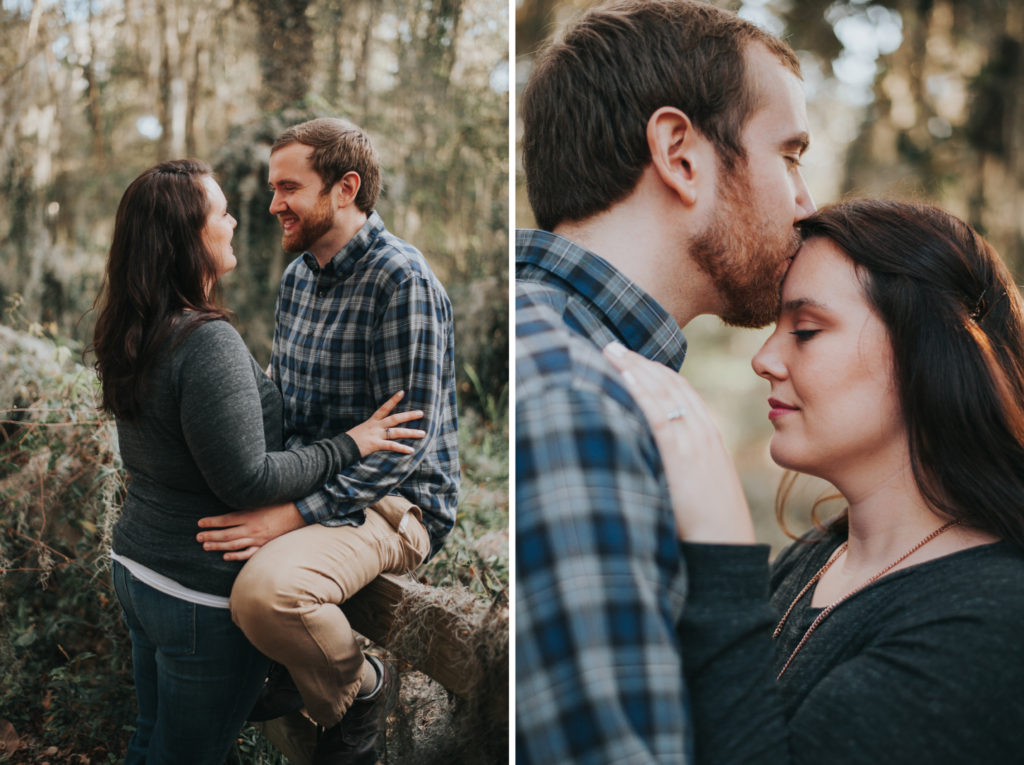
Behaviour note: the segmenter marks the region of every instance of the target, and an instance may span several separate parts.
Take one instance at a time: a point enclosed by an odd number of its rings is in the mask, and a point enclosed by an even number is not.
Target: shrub
[[[0,545],[0,622],[7,626],[0,640],[0,661],[5,681],[0,687],[0,716],[13,726],[21,755],[44,754],[52,761],[114,762],[120,760],[135,713],[128,640],[109,580],[107,519],[120,497],[122,483],[113,424],[95,413],[95,375],[71,361],[71,350],[34,335],[18,334],[0,325],[0,496],[4,520]]]

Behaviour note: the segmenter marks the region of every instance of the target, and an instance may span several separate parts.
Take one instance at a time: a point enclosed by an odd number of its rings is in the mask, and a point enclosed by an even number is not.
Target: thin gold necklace
[[[934,539],[958,523],[957,521],[950,521],[932,532],[902,555],[859,586],[828,605],[822,610],[811,624],[789,657],[777,677],[778,681],[786,671],[798,653],[823,620],[839,605],[853,595],[872,584]],[[773,639],[777,639],[793,609],[801,599],[847,549],[848,540],[836,550],[829,559],[812,577],[795,598],[778,623],[773,634]]]

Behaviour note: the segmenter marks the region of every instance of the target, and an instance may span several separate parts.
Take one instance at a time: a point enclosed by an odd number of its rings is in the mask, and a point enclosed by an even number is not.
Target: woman
[[[825,208],[801,224],[803,243],[784,281],[778,326],[752,361],[756,372],[770,382],[771,455],[781,466],[830,480],[849,504],[840,517],[785,549],[768,571],[766,546],[755,546],[750,518],[738,480],[705,405],[678,374],[619,349],[609,350],[653,428],[666,468],[691,589],[679,632],[693,705],[698,762],[845,763],[1020,763],[1024,715],[1024,428],[1024,317],[1017,288],[993,249],[964,223],[940,210],[922,205],[861,200]]]
[[[423,415],[418,411],[390,415],[402,394],[396,394],[368,420],[344,434],[292,451],[283,451],[283,416],[280,392],[258,366],[212,296],[217,280],[237,264],[230,244],[236,223],[208,166],[193,160],[165,162],[143,173],[126,190],[117,212],[93,346],[102,387],[102,408],[116,416],[121,455],[131,478],[122,511],[113,531],[113,582],[130,631],[139,714],[126,763],[222,763],[261,687],[269,664],[231,621],[227,598],[242,562],[205,549],[196,541],[198,519],[235,509],[273,504],[303,497],[360,456],[382,449],[411,453],[413,448],[391,439],[423,438],[424,432],[399,426]]]

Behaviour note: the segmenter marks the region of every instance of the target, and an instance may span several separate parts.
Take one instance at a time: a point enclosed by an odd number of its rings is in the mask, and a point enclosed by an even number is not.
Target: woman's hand
[[[379,450],[388,450],[412,455],[414,449],[410,445],[400,443],[395,439],[420,439],[425,437],[425,431],[417,429],[396,427],[404,423],[424,417],[423,412],[419,410],[390,414],[404,396],[404,391],[399,391],[386,402],[367,420],[346,432],[356,443],[362,457]]]
[[[680,540],[693,542],[739,544],[750,544],[756,542],[748,506],[732,460],[705,403],[682,376],[663,365],[649,360],[613,342],[604,349],[604,355],[622,374],[627,387],[648,420],[664,463]]]

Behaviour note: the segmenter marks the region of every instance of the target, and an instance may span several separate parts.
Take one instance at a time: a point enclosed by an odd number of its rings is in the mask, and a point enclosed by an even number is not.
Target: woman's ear
[[[698,132],[686,114],[675,107],[661,107],[652,114],[648,121],[646,134],[654,168],[663,182],[674,191],[685,205],[693,206],[713,175],[714,150],[709,141]]]

